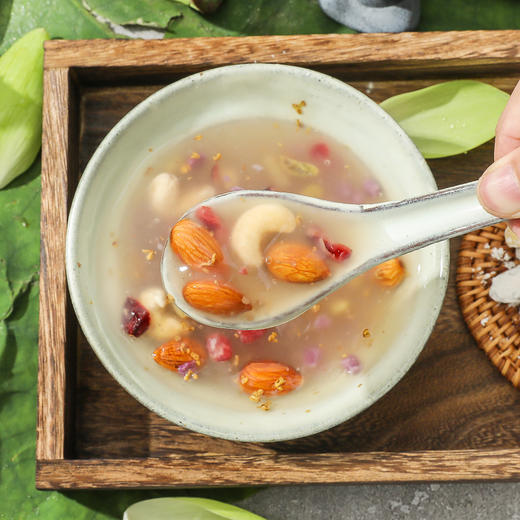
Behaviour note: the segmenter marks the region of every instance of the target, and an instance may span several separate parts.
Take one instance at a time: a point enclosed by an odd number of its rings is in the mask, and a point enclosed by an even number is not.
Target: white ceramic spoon
[[[177,276],[178,266],[169,242],[165,248],[161,264],[161,273],[164,286],[168,293],[174,296],[177,306],[196,321],[214,327],[247,330],[268,328],[282,324],[300,315],[323,298],[363,272],[380,263],[434,243],[460,235],[479,228],[494,224],[502,220],[485,211],[478,201],[476,193],[477,181],[403,200],[374,204],[344,204],[283,192],[245,190],[232,192],[214,197],[199,205],[210,206],[218,212],[219,206],[228,204],[239,199],[252,199],[256,202],[263,203],[275,200],[282,203],[298,214],[298,209],[304,214],[312,212],[317,222],[327,220],[327,230],[344,229],[348,227],[362,229],[363,238],[362,247],[353,247],[353,254],[349,259],[341,263],[331,276],[314,284],[304,299],[292,301],[288,306],[275,312],[256,311],[252,319],[245,319],[243,314],[224,317],[203,312],[191,307],[182,297],[182,287]],[[182,217],[188,217],[196,207]]]

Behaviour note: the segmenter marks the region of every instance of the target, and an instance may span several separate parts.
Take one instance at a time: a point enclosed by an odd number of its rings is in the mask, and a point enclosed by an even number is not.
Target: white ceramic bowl
[[[303,437],[332,427],[356,415],[383,395],[401,379],[421,351],[434,325],[445,294],[449,256],[447,243],[440,243],[413,253],[412,270],[400,305],[387,310],[387,324],[399,322],[400,332],[373,367],[354,377],[328,376],[318,388],[305,386],[289,395],[268,413],[258,411],[238,392],[226,394],[209,390],[202,385],[189,385],[154,363],[150,356],[122,333],[119,322],[102,305],[106,282],[100,274],[100,259],[110,216],[120,203],[131,174],[147,157],[149,147],[154,149],[187,135],[192,135],[220,122],[242,118],[268,117],[294,121],[293,103],[306,100],[305,123],[348,144],[378,178],[389,198],[397,199],[436,190],[436,186],[427,164],[405,133],[381,108],[362,93],[338,80],[310,70],[282,65],[251,64],[218,68],[188,77],[166,87],[146,99],[123,118],[105,138],[91,159],[79,183],[69,217],[66,266],[72,302],[85,335],[105,367],[125,389],[148,408],[177,424],[210,435],[234,440],[266,442]]]

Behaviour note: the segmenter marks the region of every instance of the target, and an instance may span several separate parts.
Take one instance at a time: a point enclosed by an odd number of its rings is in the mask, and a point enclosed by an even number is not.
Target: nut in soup
[[[325,279],[354,254],[359,244],[357,229],[345,230],[331,229],[311,215],[302,215],[280,202],[246,203],[216,209],[203,205],[183,220],[176,222],[191,207],[216,194],[241,188],[292,192],[340,202],[371,203],[385,200],[382,187],[350,149],[332,138],[300,124],[266,119],[235,121],[208,128],[177,143],[153,153],[127,196],[119,231],[113,242],[120,283],[117,292],[122,313],[123,333],[132,335],[162,368],[190,384],[207,385],[208,390],[227,387],[246,394],[254,406],[267,411],[276,400],[309,384],[316,384],[331,371],[341,371],[346,378],[357,377],[377,361],[388,343],[378,322],[393,301],[406,272],[402,258],[385,263],[351,281],[299,317],[274,329],[243,331],[213,329],[193,321],[176,307],[172,297],[162,290],[159,262],[169,234],[183,296],[190,305],[206,312],[223,316],[265,311],[298,298]]]

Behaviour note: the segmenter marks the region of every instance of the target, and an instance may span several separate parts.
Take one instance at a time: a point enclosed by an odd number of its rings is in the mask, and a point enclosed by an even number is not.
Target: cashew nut
[[[141,292],[139,299],[140,303],[146,307],[150,311],[152,311],[160,309],[164,309],[168,303],[167,294],[162,288],[158,287],[149,287]]]
[[[185,331],[185,327],[181,321],[175,317],[171,316],[159,311],[151,312],[151,318],[150,325],[146,333],[158,340],[170,340],[182,335]]]
[[[193,189],[184,195],[178,204],[177,209],[180,215],[184,213],[197,204],[215,195],[216,191],[214,187],[208,184]]]
[[[146,333],[155,339],[160,340],[168,340],[173,338],[182,334],[185,328],[183,322],[169,313],[168,299],[165,291],[158,287],[150,287],[141,292],[139,299],[140,303],[146,307],[150,313],[151,318],[149,327]]]
[[[269,233],[291,233],[296,227],[296,219],[293,213],[283,205],[276,203],[263,203],[255,206],[244,212],[237,220],[232,230],[230,242],[233,249],[243,263],[247,266],[251,266],[260,267],[264,260],[261,248],[262,238]]]
[[[149,197],[152,208],[160,214],[170,217],[175,210],[178,196],[179,184],[178,178],[174,175],[169,173],[161,173],[154,177],[149,186]]]

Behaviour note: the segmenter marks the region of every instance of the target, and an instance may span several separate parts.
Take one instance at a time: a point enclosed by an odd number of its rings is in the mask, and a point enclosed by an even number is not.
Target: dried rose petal
[[[316,318],[313,323],[313,327],[316,329],[323,329],[328,327],[332,324],[332,320],[328,315],[324,314],[319,314]]]
[[[206,348],[210,357],[215,361],[227,361],[232,357],[233,353],[230,341],[224,334],[220,333],[215,333],[208,336],[206,340]]]
[[[357,356],[353,355],[348,355],[346,358],[342,359],[341,363],[346,372],[350,374],[356,374],[360,372],[362,368],[361,364]]]
[[[259,330],[237,330],[236,332],[241,342],[245,344],[249,344],[252,343],[264,335],[267,331],[267,329],[263,329]]]
[[[222,222],[219,216],[215,213],[211,207],[207,206],[201,206],[195,211],[196,216],[206,228],[207,228],[211,231],[216,231],[222,227]]]
[[[149,312],[140,302],[133,298],[128,297],[125,302],[123,309],[122,322],[122,326],[128,334],[137,337],[141,336],[149,327],[151,318]]]
[[[377,197],[381,195],[382,194],[382,190],[381,186],[377,180],[370,178],[366,179],[363,183],[363,188],[366,193],[371,197]]]
[[[197,365],[195,361],[189,361],[182,364],[177,368],[177,372],[184,376],[190,371],[193,372],[197,372]]]
[[[324,160],[330,158],[330,150],[327,144],[323,142],[319,142],[312,146],[310,150],[310,155],[313,159],[318,160]]]
[[[326,249],[333,257],[337,261],[343,261],[347,259],[351,256],[352,250],[348,247],[342,244],[330,242],[327,238],[323,238],[323,243]]]
[[[318,347],[308,347],[304,352],[303,356],[303,360],[305,365],[312,368],[316,367],[319,363],[321,359],[322,355],[322,350]]]

